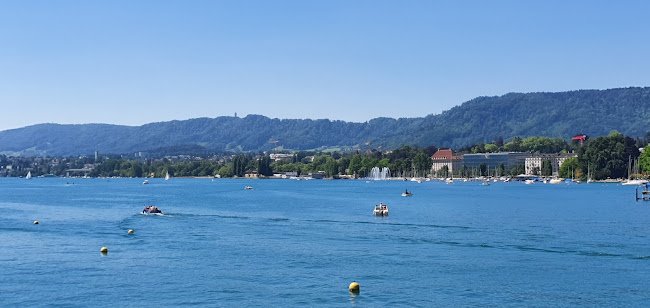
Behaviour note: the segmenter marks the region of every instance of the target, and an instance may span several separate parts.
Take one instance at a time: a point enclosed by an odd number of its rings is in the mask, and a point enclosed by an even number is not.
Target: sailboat
[[[167,171],[165,178],[165,180],[169,180],[170,178],[169,172]]]
[[[25,178],[27,179],[31,179],[32,178],[31,171],[29,171]]]
[[[639,173],[638,168],[638,162],[635,161],[635,163],[634,172],[632,169],[632,165],[631,156],[630,156],[628,164],[628,180],[622,183],[621,185],[643,185],[647,183],[647,181],[642,179],[638,179],[638,178],[631,179],[632,177],[633,171],[635,176]]]

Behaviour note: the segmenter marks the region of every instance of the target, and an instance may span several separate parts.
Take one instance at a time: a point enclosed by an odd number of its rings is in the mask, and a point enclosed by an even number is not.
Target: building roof
[[[455,156],[453,155],[453,151],[450,149],[440,149],[430,158],[433,160],[438,160],[461,159],[461,157],[459,156]]]

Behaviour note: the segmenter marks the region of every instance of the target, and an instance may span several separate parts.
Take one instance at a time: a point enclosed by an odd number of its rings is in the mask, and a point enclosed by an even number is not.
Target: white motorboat
[[[530,184],[534,184],[535,182],[535,181],[531,179],[528,179],[524,181],[524,183],[530,185]]]
[[[560,179],[552,179],[548,182],[551,184],[558,184],[562,183],[562,180]]]
[[[389,212],[387,205],[381,203],[377,205],[375,205],[375,209],[373,211],[373,215],[378,216],[388,216]]]
[[[400,195],[403,197],[407,197],[412,196],[412,192],[409,192],[407,189],[405,192]]]
[[[251,190],[254,188],[251,186],[245,186],[245,190]]]
[[[149,184],[149,181],[148,180],[144,180],[142,184]]]
[[[162,211],[155,206],[151,205],[152,206],[145,206],[143,212],[142,210],[142,214],[147,215],[162,215]]]

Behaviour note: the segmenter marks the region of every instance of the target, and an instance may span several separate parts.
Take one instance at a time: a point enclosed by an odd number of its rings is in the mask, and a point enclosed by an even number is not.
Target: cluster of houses
[[[439,172],[446,166],[450,174],[457,174],[460,169],[465,167],[471,170],[480,168],[482,164],[489,170],[496,170],[501,164],[506,171],[521,166],[525,166],[525,174],[532,175],[538,172],[542,169],[542,162],[549,161],[552,167],[552,176],[557,176],[561,165],[568,159],[577,157],[577,154],[569,153],[554,153],[538,154],[514,152],[485,153],[475,154],[454,155],[452,149],[441,149],[431,157],[433,162],[432,171]]]

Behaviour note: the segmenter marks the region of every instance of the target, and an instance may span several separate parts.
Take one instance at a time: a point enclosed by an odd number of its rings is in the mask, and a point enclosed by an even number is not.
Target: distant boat
[[[25,178],[27,179],[31,179],[32,178],[31,171],[29,171]]]
[[[385,205],[382,203],[378,204],[380,205],[375,205],[375,209],[373,211],[373,215],[378,216],[388,216],[389,212],[387,205]]]
[[[148,180],[144,180],[142,184],[149,184]]]
[[[490,184],[490,182],[488,181],[484,182],[480,185],[485,186],[489,186]]]
[[[245,186],[245,190],[251,190],[254,188],[251,186]]]
[[[167,172],[165,178],[165,180],[169,180],[170,178],[169,172]]]
[[[562,180],[560,179],[552,179],[548,182],[551,184],[558,184],[562,183]]]
[[[533,184],[535,183],[535,181],[531,179],[528,179],[523,182],[526,184],[530,184],[528,185]]]
[[[142,210],[142,214],[147,215],[162,215],[162,211],[155,206],[151,205],[153,206],[145,206],[143,212]]]
[[[400,195],[403,197],[407,197],[412,196],[412,192],[406,191]]]
[[[639,179],[636,179],[632,180],[627,180],[627,181],[622,183],[621,185],[643,185],[647,183],[649,183],[645,180]]]

